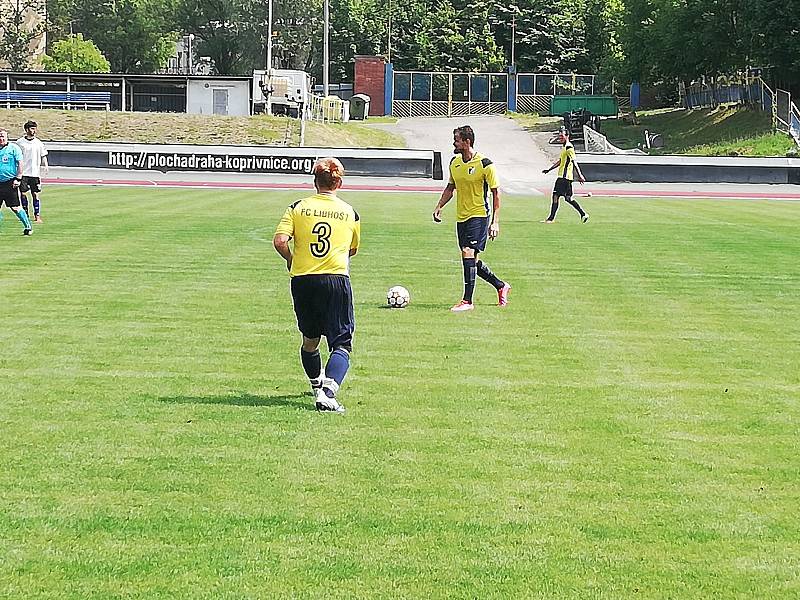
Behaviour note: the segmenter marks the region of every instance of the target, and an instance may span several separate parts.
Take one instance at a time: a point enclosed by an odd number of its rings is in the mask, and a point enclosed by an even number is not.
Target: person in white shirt
[[[23,177],[20,187],[22,206],[24,211],[30,215],[28,201],[26,193],[30,191],[33,200],[34,222],[43,223],[40,212],[41,174],[46,175],[48,170],[47,151],[43,143],[37,136],[37,125],[35,121],[29,120],[24,124],[25,136],[18,139],[16,143],[21,148],[23,155]]]

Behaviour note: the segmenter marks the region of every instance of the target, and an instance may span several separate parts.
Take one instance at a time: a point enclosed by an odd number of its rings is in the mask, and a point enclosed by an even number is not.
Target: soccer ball
[[[390,308],[404,308],[410,303],[410,295],[408,290],[401,286],[392,286],[387,293],[387,303]]]

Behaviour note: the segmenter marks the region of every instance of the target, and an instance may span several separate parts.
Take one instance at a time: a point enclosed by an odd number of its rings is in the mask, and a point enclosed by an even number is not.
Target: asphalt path
[[[381,124],[381,128],[403,135],[409,148],[431,149],[442,152],[444,170],[453,155],[453,128],[469,124],[475,132],[475,149],[484,156],[489,158],[496,164],[503,192],[513,194],[530,194],[532,189],[550,186],[555,179],[541,173],[553,161],[528,132],[511,119],[501,116],[472,116],[453,118],[414,118],[400,119],[396,124]]]

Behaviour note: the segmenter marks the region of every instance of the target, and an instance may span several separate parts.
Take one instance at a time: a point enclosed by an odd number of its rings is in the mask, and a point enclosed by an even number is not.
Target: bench
[[[111,100],[111,92],[72,91],[68,92],[49,91],[4,90],[0,92],[0,106],[7,108],[41,108],[84,109],[99,109],[110,110]]]

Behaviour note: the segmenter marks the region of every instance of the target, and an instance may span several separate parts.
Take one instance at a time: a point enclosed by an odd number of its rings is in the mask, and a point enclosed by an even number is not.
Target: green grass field
[[[270,245],[274,227],[295,192],[50,187],[43,202],[45,222],[27,239],[7,209],[0,235],[3,256],[0,379],[0,597],[16,599],[199,598],[604,598],[788,598],[800,595],[800,351],[800,202],[587,199],[592,221],[582,226],[567,205],[553,226],[539,225],[547,200],[509,196],[504,203],[501,236],[485,253],[486,262],[513,285],[510,306],[500,310],[493,290],[479,281],[475,312],[449,314],[461,288],[451,205],[439,227],[429,221],[435,195],[345,193],[363,218],[363,248],[352,264],[358,326],[353,367],[340,396],[348,415],[323,415],[310,410],[283,264]],[[393,283],[410,288],[413,302],[406,310],[386,310],[384,292]]]

